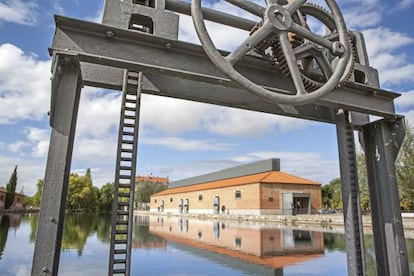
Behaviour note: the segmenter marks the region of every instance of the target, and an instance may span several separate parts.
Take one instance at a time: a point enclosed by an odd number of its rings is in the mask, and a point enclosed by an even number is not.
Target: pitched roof
[[[170,241],[176,242],[193,247],[204,250],[242,260],[243,261],[255,264],[272,268],[282,268],[291,265],[297,264],[305,261],[309,261],[323,256],[323,249],[318,252],[318,251],[306,254],[306,253],[301,254],[261,257],[235,250],[190,239],[179,237],[172,234],[166,233],[161,231],[151,230],[151,232],[155,233],[160,236]]]
[[[266,172],[249,175],[226,179],[208,182],[199,184],[184,186],[173,188],[168,189],[152,195],[152,196],[156,196],[174,194],[188,192],[211,189],[250,184],[257,183],[284,184],[316,185],[320,186],[321,184],[316,182],[292,175],[283,172],[277,171],[270,171]]]
[[[147,176],[139,176],[139,175],[135,177],[135,181],[137,182],[146,181],[153,183],[169,183],[169,181],[168,177],[164,177],[152,176],[153,175]]]

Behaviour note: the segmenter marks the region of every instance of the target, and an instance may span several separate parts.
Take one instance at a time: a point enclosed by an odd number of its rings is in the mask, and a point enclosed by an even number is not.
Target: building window
[[[170,202],[173,202],[173,198],[171,196],[170,198]]]
[[[154,203],[157,203],[157,199],[156,200],[155,198]]]
[[[235,198],[241,198],[241,191],[240,190],[236,190],[235,193]]]
[[[269,197],[268,200],[269,202],[273,202],[274,200],[274,198],[273,197]]]
[[[202,239],[202,235],[203,236],[201,231],[198,231],[198,239]]]
[[[237,248],[241,248],[242,243],[242,239],[238,237],[236,237],[235,240],[235,247]]]
[[[4,195],[0,195],[0,199],[1,201],[4,200]]]
[[[198,199],[200,201],[204,200],[203,199],[203,195],[201,194],[199,194]]]

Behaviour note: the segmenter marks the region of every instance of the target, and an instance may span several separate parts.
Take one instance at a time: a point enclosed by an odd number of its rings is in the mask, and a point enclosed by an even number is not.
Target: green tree
[[[10,208],[12,204],[14,199],[17,182],[17,165],[16,165],[8,183],[6,187],[7,193],[5,203],[5,209],[9,209]]]
[[[150,197],[152,194],[160,192],[168,188],[167,187],[166,185],[162,183],[155,183],[147,181],[146,181],[141,182],[136,184],[135,195],[135,201],[137,204],[140,203],[149,203],[150,201]]]
[[[111,212],[112,208],[114,191],[114,184],[112,183],[105,183],[107,184],[103,185],[99,191],[98,206],[99,204],[99,211],[103,213],[107,213]]]
[[[87,170],[87,172],[83,177],[75,173],[71,173],[69,179],[69,183],[67,199],[67,208],[73,211],[85,211],[92,212],[97,210],[98,205],[98,201],[99,189],[92,186],[92,178],[90,174],[90,170]]]
[[[331,180],[329,184],[324,185],[322,188],[322,200],[325,208],[326,207],[336,209],[342,209],[341,185],[341,183],[339,178],[334,178],[336,179]]]
[[[42,194],[44,183],[45,182],[41,179],[39,179],[36,185],[37,186],[37,190],[35,194],[33,196],[31,200],[31,205],[34,206],[39,207],[41,202]]]
[[[367,172],[365,160],[365,156],[363,151],[361,151],[357,153],[357,167],[358,171],[359,193],[361,209],[365,211],[369,209],[370,206],[369,195],[368,185]]]
[[[414,210],[414,135],[411,126],[407,123],[405,137],[400,150],[396,163],[396,169],[397,179],[399,190],[399,194],[401,205],[401,207],[407,210]]]
[[[322,200],[323,208],[329,209],[332,208],[332,200],[334,192],[333,187],[330,185],[326,185],[322,187]]]
[[[1,259],[7,242],[9,226],[9,216],[5,215],[1,215],[3,216],[0,216],[0,259]]]

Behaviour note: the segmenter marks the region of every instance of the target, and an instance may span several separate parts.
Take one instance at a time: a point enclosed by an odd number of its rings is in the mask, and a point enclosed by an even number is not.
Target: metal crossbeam
[[[76,53],[81,61],[96,64],[144,72],[159,75],[167,76],[171,78],[188,80],[196,82],[201,82],[208,88],[211,84],[213,88],[220,86],[234,89],[238,87],[214,67],[200,46],[180,41],[163,38],[148,34],[119,29],[112,27],[59,16],[56,20],[57,28],[52,47],[54,51],[59,51]],[[355,83],[348,83],[335,90],[322,100],[313,105],[340,108],[385,117],[394,117],[395,110],[393,101],[399,94]],[[283,93],[291,93],[294,89],[291,80],[279,72],[276,67],[270,68],[266,62],[259,58],[251,56],[244,59],[239,66],[239,71],[249,76],[254,81],[270,89]],[[199,92],[189,86],[188,89],[198,98],[207,97],[207,95],[195,95]],[[174,91],[180,99],[180,91]],[[94,83],[106,81],[95,79]],[[256,110],[261,111],[261,107],[257,105]],[[231,106],[232,102],[225,105]]]

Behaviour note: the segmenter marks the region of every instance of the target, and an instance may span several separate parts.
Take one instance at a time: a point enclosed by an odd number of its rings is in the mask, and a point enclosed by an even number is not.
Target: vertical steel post
[[[365,152],[372,217],[373,231],[376,257],[377,275],[383,275],[381,276],[410,275],[409,268],[400,209],[400,205],[395,168],[395,161],[397,156],[405,134],[404,118],[401,117],[394,120],[381,120],[370,124],[363,127],[363,137]]]
[[[350,113],[341,109],[336,113],[336,122],[339,157],[340,163],[341,185],[343,210],[345,229],[345,237],[347,253],[348,275],[366,275],[364,248],[363,229],[359,196],[358,170],[357,165],[353,127],[350,121]]]
[[[80,65],[76,55],[63,55],[59,54],[54,56],[52,82],[52,92],[50,118],[50,124],[52,128],[44,182],[43,192],[37,231],[35,248],[33,257],[32,276],[53,275],[57,275],[58,271],[64,219],[66,199],[71,162],[78,108],[79,104],[81,85],[82,81],[81,78]]]

